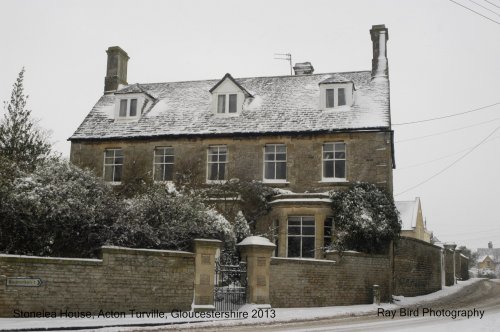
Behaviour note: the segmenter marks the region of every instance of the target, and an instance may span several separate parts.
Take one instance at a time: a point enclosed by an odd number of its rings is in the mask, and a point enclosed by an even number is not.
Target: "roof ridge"
[[[235,80],[244,79],[249,79],[272,78],[300,78],[312,76],[328,75],[339,74],[343,74],[366,73],[371,73],[371,70],[360,70],[358,71],[332,72],[319,73],[304,75],[288,75],[266,76],[260,76],[238,77],[234,77]],[[138,83],[142,85],[146,85],[150,84],[153,85],[171,83],[192,83],[197,82],[218,81],[222,80],[219,78],[215,78],[211,79],[192,80],[184,81],[172,81],[160,82]]]

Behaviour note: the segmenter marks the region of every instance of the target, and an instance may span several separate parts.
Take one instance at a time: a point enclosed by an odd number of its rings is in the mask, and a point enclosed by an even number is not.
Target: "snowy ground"
[[[40,330],[58,328],[75,328],[80,330],[85,327],[89,330],[106,327],[98,331],[108,332],[137,330],[138,326],[142,326],[140,330],[157,329],[161,324],[162,328],[172,327],[178,329],[188,329],[193,327],[192,323],[198,322],[197,327],[201,321],[204,326],[210,327],[222,325],[243,325],[261,323],[274,323],[321,319],[345,316],[360,316],[376,312],[379,306],[369,305],[362,305],[308,308],[275,308],[275,318],[270,318],[220,319],[203,320],[205,319],[175,318],[169,314],[166,318],[147,319],[143,318],[104,318],[76,319],[52,318],[41,319],[31,318],[0,318],[0,331],[31,330]],[[446,287],[440,291],[427,295],[410,298],[398,297],[395,304],[383,303],[380,307],[388,310],[434,300],[454,293],[467,286],[482,279],[471,279],[466,281],[460,281],[456,286]],[[243,309],[251,314],[253,308],[250,304]]]

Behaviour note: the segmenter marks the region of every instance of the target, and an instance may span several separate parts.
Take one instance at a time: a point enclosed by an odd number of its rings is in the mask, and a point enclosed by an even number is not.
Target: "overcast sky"
[[[65,156],[69,155],[70,145],[67,141],[103,92],[106,63],[106,48],[117,45],[129,53],[128,83],[144,83],[222,78],[227,71],[235,77],[286,75],[290,72],[288,62],[273,59],[275,53],[291,53],[294,62],[311,61],[316,73],[367,70],[371,69],[372,48],[369,31],[373,24],[385,24],[389,30],[388,53],[391,88],[391,110],[393,124],[438,117],[467,111],[500,102],[500,25],[446,0],[287,1],[122,1],[27,1],[1,0],[0,41],[0,100],[9,100],[12,85],[22,67],[26,67],[25,88],[30,97],[28,105],[42,127],[51,131],[55,149]],[[474,248],[486,247],[488,240],[500,248],[500,130],[491,134],[500,124],[500,104],[483,110],[456,117],[410,125],[394,126],[396,166],[394,173],[394,190],[397,200],[410,200],[419,195],[428,226],[439,239]],[[500,23],[500,0],[473,0],[489,11],[468,0],[456,1]],[[471,152],[452,167],[438,174],[467,152]],[[437,174],[431,180],[413,189],[406,190]],[[489,140],[469,151],[490,134]]]

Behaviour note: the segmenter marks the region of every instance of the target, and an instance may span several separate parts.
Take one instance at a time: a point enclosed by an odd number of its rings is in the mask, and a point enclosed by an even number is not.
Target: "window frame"
[[[291,258],[315,258],[316,254],[317,243],[316,230],[316,219],[314,215],[287,215],[286,242],[286,257]],[[300,237],[300,249],[299,247],[300,256],[290,256],[289,253],[290,237]],[[312,256],[303,256],[303,238],[313,238],[313,245]],[[300,235],[294,234],[290,235],[290,218],[300,218]],[[303,234],[304,224],[303,226],[304,218],[311,218],[313,222],[313,226],[307,225],[306,228],[313,228],[313,234],[309,235]]]
[[[263,183],[288,183],[288,152],[287,145],[283,143],[270,143],[264,145],[263,152]],[[276,179],[277,169],[277,163],[285,163],[285,179]],[[266,163],[270,163],[274,163],[274,175],[275,173],[274,179],[270,179],[266,178]],[[285,160],[277,160],[276,157],[277,154],[276,149],[277,146],[285,146]],[[274,146],[274,160],[266,160],[266,155],[270,154],[265,149],[269,146]]]
[[[123,149],[121,148],[108,148],[104,150],[103,157],[103,180],[107,183],[114,185],[120,185],[122,181],[123,177],[124,156]],[[106,180],[106,167],[111,165],[112,169],[111,181]],[[119,167],[121,170],[120,174],[120,178],[117,182],[115,179],[116,169]],[[112,157],[108,157],[106,153],[111,151],[113,151],[113,155]],[[120,163],[116,163],[116,159],[121,157],[122,161],[120,165]],[[107,163],[107,159],[110,159],[108,158],[113,158],[113,163]],[[120,151],[121,152],[121,156],[116,156],[116,151]]]
[[[337,107],[339,107],[346,106],[347,104],[346,88],[344,87],[339,87],[336,89],[337,93],[337,98],[336,103],[337,101]],[[340,95],[340,90],[342,90],[342,96],[343,104],[340,104],[341,99]]]
[[[325,89],[325,108],[330,109],[335,108],[335,102],[336,100],[335,95],[335,91],[336,89],[330,87]],[[332,93],[332,104],[330,104],[329,99],[329,94],[330,90]]]
[[[321,182],[348,182],[347,177],[347,171],[348,173],[347,164],[347,143],[342,141],[334,141],[332,142],[323,142],[322,147],[321,155],[322,153],[321,164]],[[335,162],[338,161],[344,160],[344,177],[335,177]],[[344,158],[337,159],[335,156],[335,151],[336,153],[335,146],[338,144],[344,144]],[[325,162],[332,162],[333,173],[333,177],[325,177]],[[325,145],[333,143],[333,151],[325,151]],[[332,152],[333,154],[331,159],[325,159],[325,152]]]
[[[174,178],[175,153],[175,149],[171,146],[158,146],[154,148],[153,153],[153,181],[156,182],[173,182]],[[156,160],[157,155],[157,151],[161,149],[164,151],[168,150],[166,149],[171,149],[171,154],[166,154],[160,155],[158,156],[163,157],[163,162],[158,163]],[[156,166],[158,165],[164,165],[163,167],[163,171],[162,178],[161,180],[156,179]],[[171,180],[166,180],[165,177],[165,171],[166,167],[165,165],[172,165],[171,167],[172,169]],[[172,162],[166,162],[164,158],[168,156],[172,156]]]
[[[211,183],[225,183],[228,178],[228,166],[227,168],[228,160],[228,149],[227,145],[219,144],[221,145],[212,145],[208,146],[207,151],[207,156],[206,179],[206,183],[210,184]],[[212,164],[218,164],[217,171],[217,177],[219,177],[220,171],[220,165],[223,164],[224,166],[224,179],[209,179],[211,167]],[[217,161],[211,161],[209,156],[214,156],[210,152],[212,148],[217,148]],[[220,155],[221,157],[220,151],[221,147],[225,149],[225,161],[220,162]]]
[[[323,226],[323,248],[326,248],[327,246],[327,241],[329,246],[330,244],[331,246],[333,239],[334,229],[335,229],[334,225],[334,221],[333,216],[327,216],[324,221]],[[326,231],[329,227],[330,231],[330,236],[327,236]],[[327,221],[330,220],[331,222],[331,224],[328,228],[327,225]]]
[[[151,100],[148,96],[143,93],[129,93],[125,94],[115,94],[115,108],[114,119],[118,121],[131,121],[140,119],[142,115],[144,110],[143,108],[151,102]],[[122,103],[126,103],[125,111],[125,115],[122,115],[121,111],[121,107]],[[130,115],[134,110],[134,99],[135,101],[135,115]]]
[[[239,96],[238,98],[238,93],[234,92],[229,92],[225,93],[217,93],[216,104],[216,114],[220,116],[221,115],[227,115],[225,116],[235,115],[239,114],[238,106],[238,102]],[[224,103],[223,112],[219,112],[220,109],[219,104],[222,99]],[[231,112],[231,105],[234,105],[234,111]],[[232,99],[234,103],[230,103]]]
[[[356,98],[355,94],[356,94],[353,82],[343,82],[341,83],[320,83],[320,98],[319,105],[322,110],[327,111],[345,111],[350,109],[354,102]],[[328,98],[329,95],[328,90],[333,90],[333,105],[329,105]],[[343,90],[343,98],[344,104],[338,104],[341,99],[339,96],[339,90]]]

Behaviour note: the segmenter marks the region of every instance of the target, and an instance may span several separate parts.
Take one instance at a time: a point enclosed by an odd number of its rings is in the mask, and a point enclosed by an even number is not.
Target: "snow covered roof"
[[[106,94],[102,96],[69,140],[164,137],[174,136],[251,135],[329,132],[343,130],[351,130],[390,129],[389,81],[385,80],[375,82],[371,80],[371,71],[353,72],[287,76],[236,78],[235,82],[249,93],[239,116],[217,116],[212,110],[212,95],[209,91],[221,80],[212,80],[143,84],[132,84],[116,92],[118,94],[142,92],[154,97],[154,102],[148,104],[141,118],[137,121],[114,121],[116,94]],[[357,93],[352,108],[323,111],[320,107],[320,90],[319,83],[329,79],[337,80],[340,74],[346,81],[352,81],[356,87]]]
[[[413,230],[416,226],[420,201],[419,197],[417,197],[412,201],[396,201],[395,203],[396,207],[399,212],[402,223],[402,230]]]
[[[490,260],[494,261],[494,257],[490,255],[485,255],[478,257],[478,262],[483,262],[486,258],[490,258]]]
[[[478,255],[485,258],[486,256],[490,256],[491,259],[496,262],[500,262],[500,248],[478,248],[477,251]]]

